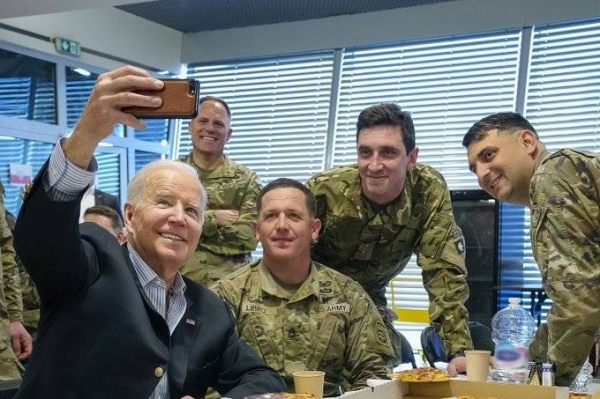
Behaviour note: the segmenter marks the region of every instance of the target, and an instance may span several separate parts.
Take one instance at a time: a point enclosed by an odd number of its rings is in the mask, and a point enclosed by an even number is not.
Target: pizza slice
[[[390,377],[396,380],[404,382],[438,382],[447,381],[451,378],[448,373],[442,370],[436,368],[428,367],[419,368],[401,371],[390,374]]]

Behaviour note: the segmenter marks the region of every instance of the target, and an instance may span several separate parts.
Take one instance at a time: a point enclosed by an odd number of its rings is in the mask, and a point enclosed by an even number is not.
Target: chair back
[[[441,340],[435,331],[433,326],[426,326],[421,333],[421,343],[424,354],[429,364],[433,367],[435,367],[435,362],[448,362],[448,358],[444,350],[443,345]],[[470,321],[468,324],[474,348],[475,349],[493,351],[495,345],[491,338],[491,331],[487,326],[475,321]]]
[[[447,356],[444,350],[441,340],[435,331],[434,327],[430,325],[430,326],[425,327],[422,331],[420,339],[424,355],[431,367],[435,367],[436,362],[447,362]]]
[[[416,362],[413,351],[412,347],[406,338],[399,331],[398,333],[400,337],[401,349],[401,363],[410,363],[413,368],[417,368]]]
[[[482,350],[488,350],[493,353],[495,348],[495,344],[491,337],[491,330],[486,326],[480,323],[472,320],[469,324],[469,328],[473,344],[475,349]]]

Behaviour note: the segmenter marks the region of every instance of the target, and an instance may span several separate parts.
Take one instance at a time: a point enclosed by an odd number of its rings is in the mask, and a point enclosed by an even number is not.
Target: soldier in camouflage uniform
[[[230,127],[231,115],[229,107],[223,100],[215,97],[203,97],[200,101],[199,115],[190,122],[189,129],[193,144],[192,152],[180,160],[192,166],[197,170],[199,178],[207,190],[208,203],[204,218],[203,232],[194,255],[184,265],[180,271],[188,277],[199,283],[208,286],[234,271],[236,266],[250,261],[252,251],[256,248],[257,242],[251,225],[256,218],[255,209],[256,198],[260,189],[260,181],[255,172],[234,162],[223,153],[225,145],[233,133]]]
[[[9,380],[21,377],[22,367],[17,359],[24,360],[30,356],[32,349],[32,341],[31,337],[22,324],[22,303],[20,285],[19,271],[15,261],[15,253],[12,233],[6,220],[6,214],[4,204],[4,188],[0,181],[0,253],[2,264],[0,271],[2,275],[2,284],[0,288],[0,380]]]
[[[37,331],[40,315],[40,306],[41,304],[38,292],[29,274],[23,264],[18,255],[15,255],[15,261],[19,270],[19,278],[21,286],[22,306],[22,322],[28,333],[33,336]],[[16,220],[13,214],[5,210],[6,220],[11,231],[11,233],[14,231]]]
[[[589,152],[566,149],[550,154],[531,124],[519,114],[506,112],[487,116],[472,126],[463,139],[463,144],[468,150],[469,169],[476,174],[481,187],[498,200],[528,206],[531,212],[530,232],[533,251],[548,297],[554,302],[547,318],[547,333],[539,331],[530,347],[533,360],[548,361],[556,365],[555,384],[567,387],[574,379],[589,353],[596,333],[600,326],[600,155]]]
[[[374,305],[360,285],[348,277],[311,260],[310,255],[310,244],[318,235],[320,221],[314,217],[314,198],[300,182],[286,178],[275,180],[266,186],[258,197],[258,218],[256,230],[263,247],[264,259],[248,264],[212,287],[218,294],[231,304],[236,315],[239,334],[264,360],[284,378],[290,392],[294,392],[292,372],[303,370],[321,370],[326,372],[324,396],[338,396],[341,390],[354,390],[366,387],[366,378],[385,378],[390,369],[393,352],[385,326]]]
[[[384,103],[364,109],[359,115],[357,125],[358,164],[339,167],[313,176],[306,184],[317,200],[317,216],[323,223],[318,241],[313,247],[313,258],[351,277],[360,283],[376,304],[389,331],[396,354],[396,364],[400,359],[400,338],[393,325],[396,316],[387,306],[385,292],[390,280],[403,271],[413,253],[418,254],[417,263],[421,267],[424,285],[430,299],[429,312],[431,321],[440,337],[450,360],[449,372],[454,375],[467,369],[463,350],[473,348],[468,327],[468,313],[464,305],[469,293],[466,278],[464,238],[453,217],[449,192],[441,173],[428,166],[416,163],[418,150],[415,146],[415,132],[410,114],[401,110],[396,104]]]

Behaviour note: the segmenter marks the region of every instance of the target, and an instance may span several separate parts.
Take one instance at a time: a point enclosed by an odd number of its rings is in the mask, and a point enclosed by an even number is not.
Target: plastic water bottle
[[[592,373],[593,367],[587,359],[582,366],[575,379],[570,386],[570,391],[577,393],[588,393],[589,384],[593,378]]]
[[[511,298],[509,300],[509,305],[496,313],[492,320],[492,340],[496,343],[494,354],[494,368],[490,374],[492,380],[513,383],[526,383],[529,372],[528,368],[529,354],[529,345],[533,339],[536,328],[536,324],[534,319],[531,314],[520,306],[520,298]]]

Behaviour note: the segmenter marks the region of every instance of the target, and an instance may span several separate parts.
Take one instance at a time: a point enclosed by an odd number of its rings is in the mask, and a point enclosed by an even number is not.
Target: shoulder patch
[[[375,336],[378,343],[383,345],[387,345],[389,344],[387,331],[386,331],[385,327],[381,326],[378,325],[376,329]]]
[[[454,239],[457,239],[464,236],[463,235],[461,228],[460,230],[460,227],[456,227],[456,228],[452,230],[450,234]]]

